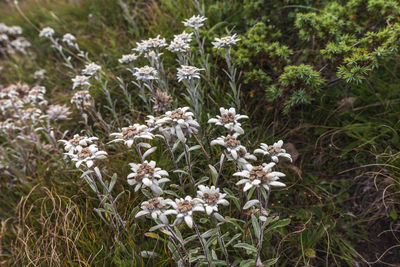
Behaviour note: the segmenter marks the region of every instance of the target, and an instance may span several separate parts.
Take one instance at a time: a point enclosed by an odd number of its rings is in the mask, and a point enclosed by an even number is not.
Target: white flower
[[[18,129],[18,127],[16,127],[14,123],[11,119],[7,119],[6,121],[0,121],[0,132],[6,133],[10,131]]]
[[[233,131],[239,134],[243,134],[244,132],[242,128],[241,129],[241,124],[237,121],[239,120],[248,118],[248,116],[244,115],[236,114],[236,112],[234,108],[230,108],[229,110],[221,107],[220,110],[221,116],[217,115],[216,118],[212,118],[208,120],[208,123],[214,123],[217,125],[222,125],[230,131]]]
[[[190,18],[183,21],[184,26],[189,27],[196,29],[197,29],[205,24],[202,23],[208,18],[199,15],[197,16],[193,16]]]
[[[44,99],[44,95],[46,91],[45,87],[41,86],[35,86],[29,91],[27,96],[24,98],[24,102],[27,103],[29,103],[41,105],[47,105],[47,101]]]
[[[155,220],[159,219],[162,223],[167,224],[169,224],[168,220],[166,216],[167,215],[171,214],[171,213],[167,211],[167,210],[173,201],[170,199],[165,199],[162,197],[156,197],[146,201],[145,201],[141,204],[141,208],[142,210],[137,213],[135,217],[137,218],[142,216],[149,215]]]
[[[21,35],[22,33],[22,28],[19,26],[10,26],[12,27],[8,27],[7,32],[10,35]]]
[[[167,49],[172,52],[179,53],[188,53],[190,49],[190,45],[187,43],[182,39],[174,39],[170,44]]]
[[[83,107],[88,107],[92,106],[92,98],[89,92],[90,91],[84,90],[80,91],[77,91],[71,99],[71,103],[77,105],[75,106],[79,109],[85,108]]]
[[[244,145],[243,147],[238,139],[237,141],[238,134],[234,134],[233,136],[229,135],[225,137],[223,136],[219,137],[216,139],[211,141],[211,145],[220,145],[225,147],[227,152],[227,153],[231,155],[233,159],[237,160],[239,156],[238,154],[240,149],[244,148]]]
[[[193,119],[193,113],[188,111],[190,107],[182,107],[184,108],[179,108],[175,110],[166,112],[164,117],[157,120],[156,124],[165,126],[166,128],[165,133],[173,136],[177,136],[180,140],[185,140],[185,135],[195,133],[199,130],[196,129],[200,126],[197,121]],[[167,129],[169,132],[168,134]]]
[[[27,108],[25,109],[20,111],[20,119],[25,121],[29,120],[32,121],[33,124],[36,124],[42,115],[42,111],[40,109],[36,108]]]
[[[182,65],[181,67],[176,70],[178,70],[177,75],[179,83],[180,82],[183,80],[189,81],[193,79],[199,79],[200,77],[200,71],[205,69],[200,69],[193,66]]]
[[[145,40],[147,48],[153,49],[154,50],[162,47],[167,46],[165,38],[160,38],[160,35],[159,35],[155,38],[151,38],[147,40]]]
[[[7,42],[9,40],[8,35],[4,34],[0,34],[0,42]]]
[[[199,185],[198,187],[199,191],[197,191],[197,198],[203,205],[208,216],[209,215],[213,214],[218,220],[223,220],[223,217],[219,214],[218,213],[218,205],[223,205],[228,207],[229,203],[225,198],[226,194],[220,193],[220,189],[219,188],[215,188],[215,186],[208,187],[203,185]]]
[[[76,77],[72,78],[73,85],[73,89],[74,89],[79,86],[85,87],[86,86],[90,86],[90,85],[89,81],[88,81],[90,77],[82,75],[77,75]]]
[[[98,140],[98,138],[96,137],[92,137],[80,136],[79,134],[75,134],[72,139],[68,140],[60,140],[58,141],[64,144],[64,150],[67,152],[72,153],[76,153],[82,150],[83,148],[88,146],[89,145],[93,144],[93,142]]]
[[[91,168],[94,164],[94,160],[99,160],[107,158],[107,152],[99,150],[96,144],[91,144],[90,146],[82,148],[78,148],[78,152],[76,154],[70,151],[65,154],[71,157],[71,160],[76,162],[75,166],[77,167],[78,169],[80,165],[84,164],[88,167],[86,168]]]
[[[44,79],[45,77],[46,70],[42,69],[41,70],[35,71],[34,75],[34,79],[37,80]]]
[[[55,30],[49,27],[44,27],[46,28],[43,28],[39,34],[39,37],[43,37],[50,38],[54,35],[55,32],[53,31]]]
[[[23,107],[24,103],[23,102],[20,98],[16,97],[15,97],[11,99],[0,99],[0,110],[3,115],[5,115],[11,109],[13,113],[14,112],[16,108],[18,110]]]
[[[135,124],[134,125],[127,127],[122,128],[122,132],[112,133],[109,135],[117,138],[112,141],[114,142],[118,142],[123,141],[125,145],[126,145],[130,148],[136,140],[137,139],[153,139],[153,134],[149,132],[149,128],[145,125]]]
[[[145,161],[140,164],[130,163],[131,168],[132,172],[127,176],[129,185],[135,185],[135,192],[139,190],[140,188],[144,188],[149,187],[155,195],[159,195],[163,193],[162,188],[161,190],[160,184],[166,183],[170,180],[164,176],[168,176],[168,172],[160,168],[156,167],[156,161]]]
[[[97,65],[97,64],[92,62],[92,63],[86,65],[84,69],[82,71],[83,74],[86,75],[91,76],[93,75],[101,69],[101,66]]]
[[[264,143],[261,143],[260,148],[255,150],[254,153],[257,154],[267,155],[271,157],[271,160],[277,163],[279,162],[279,158],[282,157],[288,159],[292,163],[292,159],[290,154],[286,153],[286,150],[282,148],[283,142],[282,140],[278,140],[280,141],[276,142],[272,145],[268,145]]]
[[[225,147],[226,149],[226,153],[228,161],[235,161],[238,165],[240,167],[248,163],[247,159],[248,160],[257,160],[257,158],[253,155],[247,152],[247,150],[240,142],[237,138],[239,134],[235,133],[233,136],[229,135],[225,137],[223,136],[219,137],[216,139],[211,141],[211,145],[220,145]]]
[[[26,51],[25,49],[31,46],[30,42],[23,37],[18,37],[18,38],[10,42],[10,43],[13,48],[12,50],[14,49],[18,51],[18,52],[25,53]],[[10,48],[12,47],[8,47],[10,54]]]
[[[232,175],[237,176],[243,177],[246,179],[242,179],[235,184],[238,185],[245,184],[243,191],[246,191],[253,187],[259,187],[261,184],[266,190],[270,190],[270,186],[281,187],[287,186],[283,183],[278,181],[280,177],[284,177],[286,174],[280,172],[272,171],[272,169],[276,163],[272,162],[268,164],[264,164],[261,166],[254,166],[250,164],[246,164],[241,172],[237,172]]]
[[[46,112],[50,120],[55,120],[60,121],[65,120],[69,120],[70,118],[68,117],[71,113],[66,105],[50,105],[47,110]]]
[[[138,57],[134,54],[126,54],[128,55],[123,55],[122,58],[118,59],[119,63],[123,64],[130,63],[136,60],[137,58]]]
[[[75,46],[76,37],[73,35],[69,33],[65,33],[67,34],[64,34],[62,41],[66,43],[70,46],[76,47]]]
[[[161,118],[159,117],[155,117],[151,115],[147,115],[148,120],[145,120],[146,124],[148,127],[150,132],[151,132],[155,130],[161,126],[162,125],[157,124],[157,121]]]
[[[1,88],[0,94],[0,98],[14,98],[19,96],[19,92],[17,90],[16,86],[11,85],[2,89]]]
[[[220,38],[215,38],[215,41],[213,42],[212,43],[214,47],[214,48],[218,49],[223,48],[228,48],[236,44],[240,39],[235,37],[238,36],[235,34],[231,36],[227,36]]]
[[[154,80],[158,79],[158,73],[156,69],[152,67],[148,66],[146,66],[139,68],[135,68],[134,76],[135,76],[137,80],[141,81]]]
[[[160,38],[160,35],[159,35],[155,38],[151,38],[147,40],[142,40],[141,42],[137,42],[137,47],[133,49],[135,51],[139,53],[139,55],[146,54],[147,54],[151,51],[156,51],[163,47],[167,45],[166,42],[165,38]]]
[[[174,40],[180,39],[181,40],[187,43],[188,43],[192,41],[192,37],[193,33],[186,33],[185,31],[183,32],[182,33],[178,35],[174,35]]]
[[[188,227],[192,228],[193,226],[193,212],[200,211],[200,212],[204,212],[205,211],[203,206],[199,201],[199,200],[194,199],[193,200],[191,196],[187,196],[184,198],[176,199],[175,202],[172,202],[171,205],[174,209],[175,210],[168,210],[169,214],[176,214],[177,216],[176,220],[175,220],[174,224],[178,224],[182,222],[184,220]]]

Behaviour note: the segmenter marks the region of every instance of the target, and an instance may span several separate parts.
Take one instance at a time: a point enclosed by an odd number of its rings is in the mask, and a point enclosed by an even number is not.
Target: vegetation
[[[253,0],[195,1],[177,0],[117,0],[77,1],[28,0],[0,3],[0,23],[21,26],[22,32],[0,38],[0,90],[13,87],[24,101],[19,105],[14,96],[2,95],[1,109],[0,186],[0,264],[7,266],[198,266],[206,265],[255,266],[348,266],[359,265],[396,266],[400,257],[399,243],[400,141],[398,131],[400,124],[399,70],[400,4],[396,1],[371,0],[327,1],[292,0],[279,1]],[[274,184],[261,179],[270,189],[238,183],[247,167],[222,145],[226,135],[233,135],[252,155],[261,143],[272,144],[282,139],[290,159],[281,156],[272,169],[287,175]],[[168,214],[169,223],[140,216],[145,201],[158,196],[175,200],[186,196],[199,197],[200,186],[219,186],[219,197],[225,198],[230,205],[220,204],[217,213],[195,212],[192,218],[173,224],[176,214]],[[169,172],[168,181],[136,190],[139,179],[126,178],[146,160]],[[65,140],[72,140],[75,134],[99,139],[90,140],[99,151],[106,151],[106,158],[98,154],[92,165],[72,151],[65,151]],[[249,119],[241,118],[238,129],[218,126],[220,107],[234,108]],[[133,143],[115,142],[115,138],[125,140],[127,127],[136,123],[149,126],[149,137]],[[191,34],[190,53],[171,51],[167,45],[183,30]],[[188,105],[186,120],[193,119],[200,127],[190,121],[181,135],[168,112]],[[160,35],[168,43],[155,48],[152,55],[139,49],[141,42]],[[258,150],[256,161],[249,155],[238,156],[254,166],[276,160]],[[200,27],[185,26],[182,22],[198,14],[207,18]],[[87,103],[70,102],[77,92],[88,90]],[[152,128],[148,115],[165,120]],[[65,41],[65,33],[71,33],[77,40]],[[148,65],[156,72],[145,72],[144,65]],[[80,82],[76,78],[83,75],[89,78]],[[233,40],[215,39],[233,35]],[[155,74],[156,79],[139,77]],[[54,29],[54,33],[43,31],[47,27]],[[122,58],[133,53],[135,59]],[[189,70],[186,65],[198,67]]]

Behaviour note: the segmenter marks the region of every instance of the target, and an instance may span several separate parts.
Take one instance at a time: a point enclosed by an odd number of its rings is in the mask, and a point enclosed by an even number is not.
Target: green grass
[[[246,131],[243,144],[254,149],[259,142],[271,143],[282,138],[293,145],[300,155],[294,164],[286,167],[288,190],[275,190],[270,201],[272,213],[291,220],[291,224],[265,235],[263,258],[267,260],[279,256],[277,266],[336,266],[351,266],[356,262],[362,265],[367,261],[374,262],[382,255],[378,262],[397,263],[400,253],[396,246],[384,255],[385,250],[398,245],[396,227],[399,223],[400,161],[399,149],[400,107],[399,86],[400,72],[394,59],[368,77],[363,85],[351,85],[341,82],[315,95],[311,105],[298,106],[285,115],[281,115],[261,97],[263,89],[244,87],[242,98],[243,114],[249,115],[250,120],[244,124]],[[144,197],[134,193],[132,188],[128,187],[125,178],[129,170],[127,163],[137,161],[136,153],[125,153],[123,145],[106,145],[111,158],[105,161],[108,177],[117,172],[118,178],[114,192],[124,192],[118,203],[118,210],[128,222],[128,233],[121,237],[121,245],[114,241],[110,226],[103,222],[92,208],[98,208],[98,201],[77,170],[68,164],[64,169],[60,153],[32,149],[34,172],[27,171],[25,184],[6,175],[1,178],[0,211],[0,264],[10,266],[175,266],[165,238],[160,232],[148,234],[150,220],[139,220],[134,217]],[[160,34],[168,38],[183,30],[182,20],[197,13],[190,1],[178,0],[144,1],[126,1],[130,10],[127,18],[117,1],[106,0],[86,1],[50,1],[38,0],[21,2],[20,6],[26,19],[13,7],[4,3],[0,4],[1,23],[21,25],[24,34],[32,43],[29,54],[0,60],[3,70],[0,77],[0,84],[6,85],[20,81],[34,84],[33,73],[43,67],[46,71],[47,100],[52,103],[68,103],[71,96],[71,77],[56,52],[47,41],[38,37],[38,29],[47,26],[53,27],[58,34],[69,32],[77,36],[82,49],[88,52],[91,59],[104,67],[107,76],[112,82],[110,88],[114,99],[118,99],[117,110],[121,118],[120,127],[131,121],[144,121],[140,98],[134,98],[134,110],[129,110],[115,80],[115,73],[127,79],[128,75],[118,63],[117,59],[130,51],[137,41]],[[210,87],[215,88],[206,99],[205,110],[207,114],[216,114],[219,106],[227,107],[229,103],[224,92],[229,89],[223,71],[218,72],[218,65],[224,66],[220,58],[213,58],[214,82]],[[208,32],[207,41],[235,25],[238,15],[227,11],[241,5],[236,1],[221,1],[222,9],[210,9],[210,25],[218,25]],[[61,124],[57,130],[58,135],[69,129],[69,136],[85,128],[79,113],[75,112],[72,120]],[[201,156],[195,156],[194,161],[196,175],[208,175],[207,160]],[[158,151],[153,156],[161,167],[171,164],[167,152]],[[249,215],[239,213],[232,202],[225,214],[249,222]],[[229,175],[234,172],[232,168],[226,171],[223,187],[236,188]],[[144,259],[139,256],[142,250],[155,251],[161,256],[152,259]],[[175,97],[182,106],[184,102],[182,85],[175,83],[176,91]],[[237,260],[248,258],[244,250],[229,248]],[[110,139],[99,127],[93,126],[94,133],[105,142]],[[164,63],[172,69],[177,66],[172,57],[167,55]],[[95,91],[96,103],[106,104],[103,93]],[[338,101],[355,97],[355,104],[339,106]],[[213,148],[209,153],[213,154],[217,166],[220,150]],[[209,125],[208,129],[216,137],[221,133]],[[248,29],[242,24],[236,28],[242,34]],[[99,108],[106,119],[112,116],[103,108]],[[251,226],[242,230],[248,239]],[[231,229],[230,224],[222,225],[223,232]],[[154,141],[154,145],[161,147],[160,141]],[[76,60],[78,68],[84,67]],[[188,235],[187,229],[180,229]]]

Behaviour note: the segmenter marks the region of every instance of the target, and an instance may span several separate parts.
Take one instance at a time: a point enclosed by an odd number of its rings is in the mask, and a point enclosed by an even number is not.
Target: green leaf
[[[240,262],[240,267],[254,267],[255,265],[255,259],[248,259],[250,260],[245,260]]]
[[[245,243],[239,243],[234,245],[235,248],[242,248],[249,252],[250,253],[257,253],[257,248],[252,245]]]
[[[111,178],[111,181],[109,187],[109,191],[111,192],[117,180],[117,175],[115,172]]]
[[[256,237],[259,238],[260,234],[260,226],[258,220],[254,214],[251,215],[251,220],[254,231]]]
[[[280,220],[271,225],[265,232],[266,233],[274,229],[280,228],[285,226],[289,224],[290,224],[291,219],[290,221],[290,219],[284,219]]]
[[[268,260],[263,263],[264,266],[270,266],[276,264],[279,258],[278,256],[277,258],[273,258]]]

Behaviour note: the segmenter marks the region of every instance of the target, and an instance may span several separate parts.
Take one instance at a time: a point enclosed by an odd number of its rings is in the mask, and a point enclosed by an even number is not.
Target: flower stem
[[[117,210],[116,205],[114,199],[111,194],[108,188],[104,183],[101,178],[96,175],[100,183],[105,190],[107,194],[108,198],[112,205],[113,210],[119,224],[122,229],[127,232],[127,229],[126,229],[123,221]]]
[[[259,240],[257,248],[256,265],[257,266],[264,266],[262,265],[261,256],[261,252],[263,240],[264,232],[263,222],[260,220],[259,219],[260,233]],[[257,187],[257,191],[260,208],[260,215],[261,215],[264,209],[262,194],[259,187],[258,189]],[[267,198],[265,201],[265,209],[266,207],[268,202],[269,196],[269,190],[268,192]]]
[[[102,197],[95,180],[92,173],[89,173],[89,177],[95,190],[97,197],[100,203],[100,205],[102,205],[105,210],[106,208],[106,207]],[[119,232],[117,227],[112,219],[110,221],[115,233],[118,235],[114,237],[116,238],[114,239],[118,240],[117,236],[119,235]]]
[[[203,239],[201,235],[195,222],[193,222],[193,227],[194,225],[195,230],[200,242],[203,249],[204,254],[208,263],[208,266],[210,267],[212,266],[209,258],[208,252]]]
[[[222,249],[226,259],[227,266],[230,266],[229,258],[228,253],[226,249],[225,243],[223,239],[221,230],[219,225],[218,224],[218,223],[214,216],[213,219],[216,226],[218,233],[218,240],[220,244],[221,248]]]
[[[136,140],[134,140],[134,145],[136,150],[142,164],[144,161],[143,156],[141,152],[140,148],[136,142]]]
[[[194,179],[193,176],[191,165],[189,151],[188,153],[187,147],[185,142],[183,145],[184,146],[184,150],[186,162],[188,166],[189,174],[191,181],[194,187],[196,188],[196,184]]]
[[[168,139],[164,134],[164,139],[167,149],[168,150],[174,165],[175,169],[179,169],[176,161],[175,158],[174,154],[169,143]],[[181,178],[181,173],[178,174],[180,183],[181,187],[183,185],[182,176]]]

